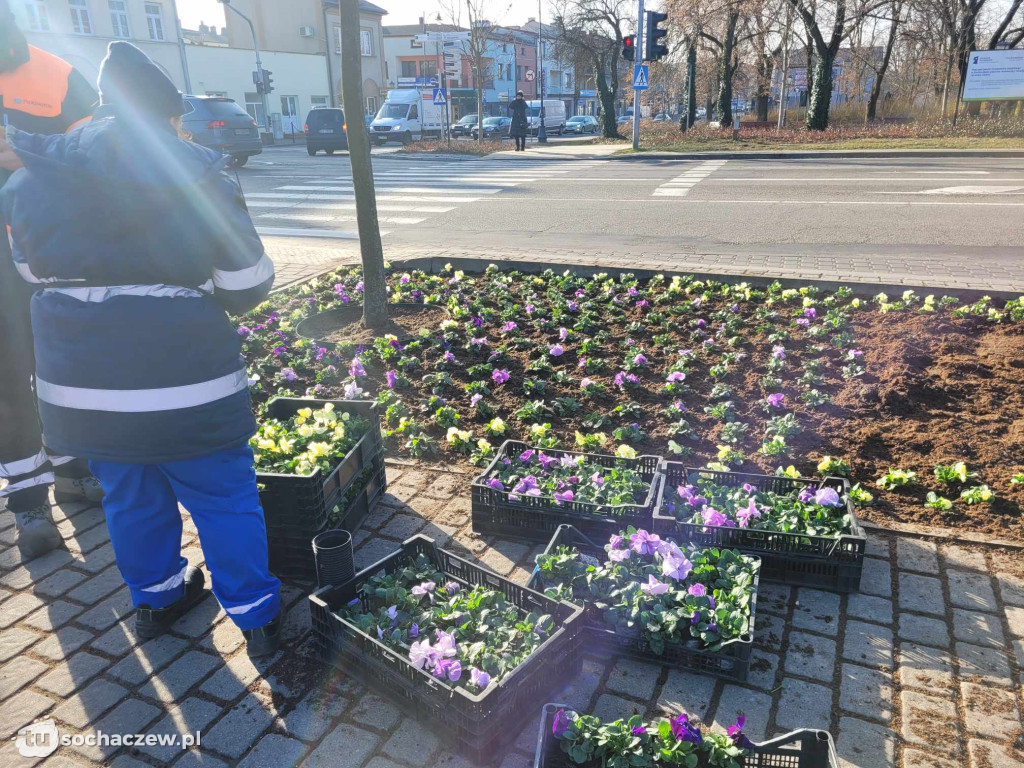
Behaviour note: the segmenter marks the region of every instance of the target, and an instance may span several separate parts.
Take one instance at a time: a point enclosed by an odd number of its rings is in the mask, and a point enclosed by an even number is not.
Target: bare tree
[[[362,68],[358,0],[340,0],[339,9],[342,55],[342,89],[345,107],[350,115],[347,128],[363,273],[363,323],[366,328],[379,329],[386,325],[388,318],[385,268],[378,219],[369,138],[365,123],[362,118]]]
[[[602,107],[602,133],[607,138],[619,138],[615,110],[620,88],[619,58],[623,37],[633,29],[633,21],[630,14],[632,4],[627,0],[564,0],[556,6],[555,26],[562,44],[574,46],[588,52],[594,69],[596,86]]]
[[[476,93],[477,141],[483,141],[483,93],[487,82],[493,78],[491,71],[492,60],[488,56],[488,42],[493,30],[493,20],[488,17],[490,0],[443,0],[441,6],[447,18],[448,23],[456,30],[462,29],[462,21],[466,20],[468,28],[468,37],[462,46],[462,52],[469,58],[473,72],[473,82]]]

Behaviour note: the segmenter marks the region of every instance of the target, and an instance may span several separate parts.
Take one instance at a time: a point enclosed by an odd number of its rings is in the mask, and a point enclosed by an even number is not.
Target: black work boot
[[[248,656],[253,659],[271,656],[278,650],[282,637],[282,615],[280,611],[275,618],[263,626],[249,630],[243,630],[242,633],[246,641],[246,648]]]
[[[201,600],[205,593],[205,577],[201,569],[193,566],[187,566],[184,583],[185,588],[183,596],[173,603],[163,608],[157,609],[152,608],[145,604],[138,606],[136,613],[135,629],[138,636],[144,639],[152,639],[165,633],[174,622]]]

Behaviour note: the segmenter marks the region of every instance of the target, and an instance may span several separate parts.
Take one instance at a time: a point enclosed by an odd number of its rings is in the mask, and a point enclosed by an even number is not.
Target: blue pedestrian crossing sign
[[[645,90],[649,88],[649,79],[648,66],[643,64],[639,64],[634,67],[633,90]]]
[[[446,105],[447,103],[446,91],[442,88],[433,88],[433,104],[438,105]]]

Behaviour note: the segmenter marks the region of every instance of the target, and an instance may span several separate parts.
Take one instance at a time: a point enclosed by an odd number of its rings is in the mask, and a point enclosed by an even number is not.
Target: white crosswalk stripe
[[[375,162],[374,181],[380,223],[396,226],[415,226],[434,215],[452,212],[460,204],[476,202],[482,198],[543,179],[591,169],[607,161],[435,161],[389,161]],[[248,192],[246,196],[248,207],[259,210],[255,217],[264,225],[256,228],[259,234],[292,237],[323,237],[358,240],[352,173],[347,167],[329,175],[310,175],[285,174],[273,176],[282,183],[269,192]]]
[[[680,175],[654,189],[652,196],[683,197],[700,181],[716,171],[726,164],[727,160],[716,160],[702,162]]]

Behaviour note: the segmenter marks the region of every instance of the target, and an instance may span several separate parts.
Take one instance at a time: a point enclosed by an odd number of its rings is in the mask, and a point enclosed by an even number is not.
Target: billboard
[[[964,84],[963,101],[970,102],[1009,100],[1024,100],[1024,49],[1007,50],[972,51],[969,56],[967,73]]]

